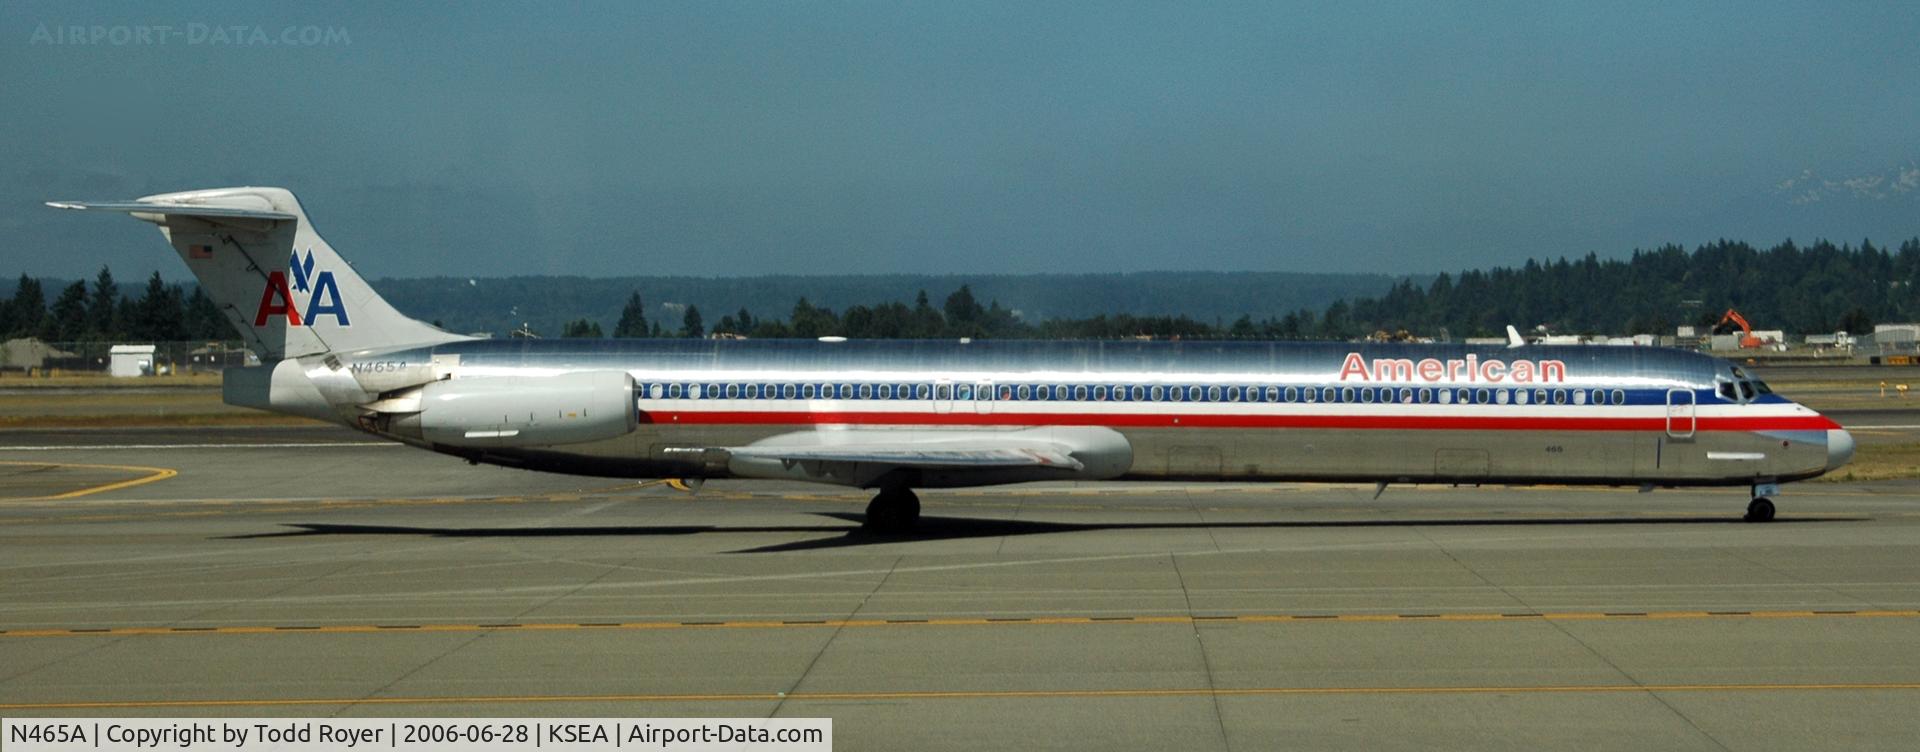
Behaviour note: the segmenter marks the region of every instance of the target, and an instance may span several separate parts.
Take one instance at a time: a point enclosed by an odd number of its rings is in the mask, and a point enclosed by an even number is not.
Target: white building
[[[156,349],[155,345],[115,345],[110,350],[109,374],[114,377],[135,377],[153,375],[155,367],[154,361]]]

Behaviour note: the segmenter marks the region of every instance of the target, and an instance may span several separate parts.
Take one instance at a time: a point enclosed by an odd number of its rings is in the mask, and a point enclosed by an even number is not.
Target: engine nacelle
[[[463,447],[525,447],[573,444],[611,439],[633,433],[638,424],[635,382],[626,371],[597,371],[533,377],[507,376],[442,380],[423,385],[418,392],[418,412],[392,416],[387,431],[440,444]]]

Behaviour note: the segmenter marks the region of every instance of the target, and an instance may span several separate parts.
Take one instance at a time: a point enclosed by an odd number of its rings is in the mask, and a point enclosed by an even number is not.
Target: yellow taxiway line
[[[103,484],[52,495],[3,499],[7,501],[47,501],[77,498],[151,483],[175,477],[178,473],[175,469],[143,466],[69,463],[56,462],[0,461],[0,465],[75,468],[101,470],[115,470],[147,474],[143,476],[121,481]]]
[[[602,622],[571,622],[315,625],[172,626],[14,629],[0,630],[0,639],[11,638],[369,633],[406,634],[454,632],[668,630],[1002,626],[1283,623],[1473,622],[1538,620],[1549,621],[1589,621],[1773,619],[1920,618],[1920,610],[1833,610],[1732,610],[1580,612],[1513,612],[1364,614],[1293,614],[985,617],[946,618]]]
[[[89,701],[22,703],[0,703],[0,710],[175,708],[536,703],[765,702],[792,701],[845,702],[892,700],[1040,699],[1056,698],[1237,697],[1320,695],[1436,695],[1725,692],[1898,691],[1920,690],[1920,682],[1854,683],[1810,683],[1667,684],[1657,685],[1627,684],[1500,686],[1169,688],[1058,690],[1005,690],[694,693],[665,694],[441,696],[401,697]]]

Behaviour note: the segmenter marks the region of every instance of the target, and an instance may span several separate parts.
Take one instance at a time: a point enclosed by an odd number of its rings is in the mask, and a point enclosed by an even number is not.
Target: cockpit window
[[[1754,380],[1752,383],[1760,394],[1772,394],[1773,390],[1764,381]]]
[[[1751,382],[1747,381],[1740,381],[1739,386],[1742,401],[1751,401],[1754,397],[1754,388]]]
[[[1737,400],[1735,388],[1731,382],[1720,382],[1718,386],[1719,395],[1726,400],[1733,401]]]

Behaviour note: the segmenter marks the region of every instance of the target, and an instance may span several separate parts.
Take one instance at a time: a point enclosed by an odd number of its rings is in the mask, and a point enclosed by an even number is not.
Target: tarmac
[[[326,427],[0,431],[0,716],[832,716],[839,749],[1121,748],[1912,749],[1920,715],[1920,483],[1790,484],[1775,523],[1741,523],[1746,489],[1442,488],[1303,485],[1059,484],[923,492],[923,531],[911,537],[864,535],[857,526],[867,494],[833,487],[714,481],[690,494],[663,482],[623,482],[481,467]],[[1903,440],[1920,427],[1890,424],[1884,440]]]

